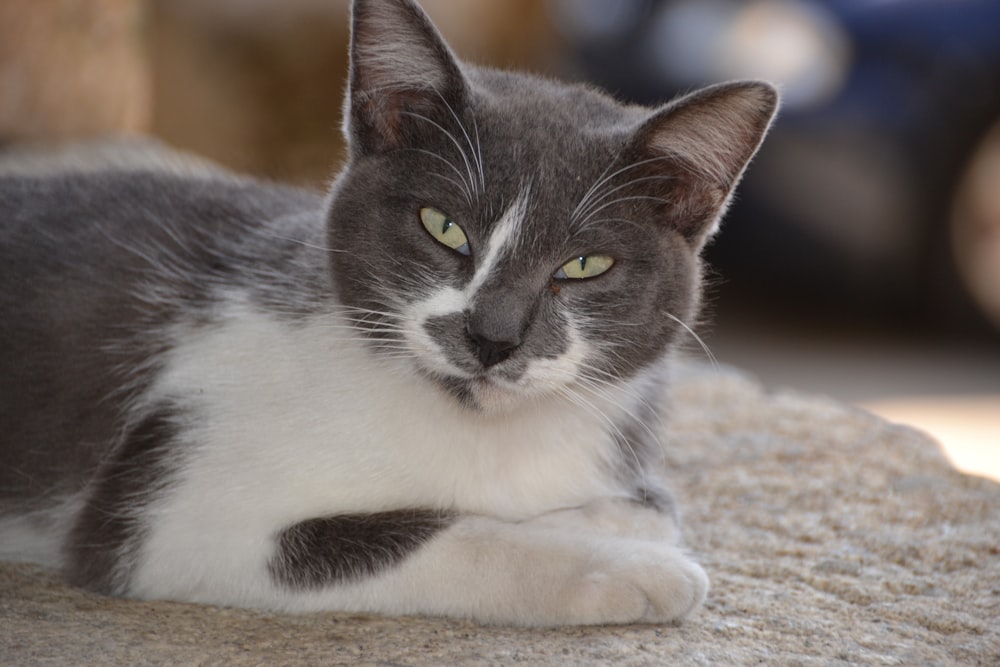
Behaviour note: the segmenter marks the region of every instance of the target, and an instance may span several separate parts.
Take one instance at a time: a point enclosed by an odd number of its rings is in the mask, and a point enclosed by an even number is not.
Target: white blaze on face
[[[475,294],[487,280],[502,257],[512,251],[520,240],[520,233],[526,214],[530,190],[526,189],[503,215],[494,227],[487,242],[478,267],[472,279],[463,291],[467,301],[467,305],[473,301]]]

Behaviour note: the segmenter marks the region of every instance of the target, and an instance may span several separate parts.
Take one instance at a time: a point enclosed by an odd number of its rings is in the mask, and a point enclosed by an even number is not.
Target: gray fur
[[[351,582],[375,575],[394,564],[432,537],[451,522],[451,517],[441,512],[422,510],[397,510],[393,511],[358,515],[344,515],[314,519],[291,526],[279,534],[276,555],[268,564],[271,575],[283,585],[293,588],[321,588],[337,583]]]

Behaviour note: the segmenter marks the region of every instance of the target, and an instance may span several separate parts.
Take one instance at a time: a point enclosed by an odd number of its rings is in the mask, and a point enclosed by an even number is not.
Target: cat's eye
[[[467,256],[471,255],[471,251],[467,236],[460,226],[443,213],[433,208],[425,207],[420,210],[420,218],[424,227],[437,241],[463,255]]]
[[[573,259],[561,266],[553,276],[557,279],[581,279],[592,278],[602,274],[609,270],[614,263],[614,261],[611,257],[603,255],[592,255],[588,256],[580,256]]]

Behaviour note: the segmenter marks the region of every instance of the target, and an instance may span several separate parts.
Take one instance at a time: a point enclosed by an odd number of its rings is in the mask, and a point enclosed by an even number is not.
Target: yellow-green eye
[[[466,235],[460,226],[443,213],[433,208],[425,207],[420,210],[420,218],[424,227],[437,241],[463,255],[470,256],[471,250]]]
[[[579,256],[561,266],[553,276],[557,279],[582,279],[595,277],[604,273],[611,268],[615,261],[610,257],[603,255]]]

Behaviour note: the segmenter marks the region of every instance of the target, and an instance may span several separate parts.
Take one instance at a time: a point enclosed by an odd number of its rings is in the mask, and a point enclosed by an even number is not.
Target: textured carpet
[[[790,393],[769,393],[735,371],[684,365],[678,368],[669,438],[671,475],[685,514],[688,541],[713,580],[707,607],[679,625],[526,630],[491,628],[438,619],[396,619],[329,614],[288,616],[168,603],[144,603],[107,599],[67,587],[50,573],[22,565],[0,564],[0,664],[242,665],[323,664],[391,665],[504,664],[845,665],[1000,665],[1000,485],[953,471],[933,442],[918,433],[832,401]]]

